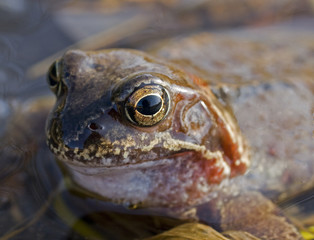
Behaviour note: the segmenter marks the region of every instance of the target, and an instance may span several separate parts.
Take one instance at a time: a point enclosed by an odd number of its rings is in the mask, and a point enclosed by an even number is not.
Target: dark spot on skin
[[[264,84],[263,85],[263,89],[266,90],[266,91],[271,89],[272,88],[271,84],[267,83],[266,83]]]
[[[103,65],[94,63],[93,65],[92,63],[90,67],[94,69],[98,72],[101,72],[105,70],[105,67]]]
[[[66,71],[64,74],[64,78],[68,78],[70,75],[70,73]]]
[[[87,138],[84,142],[84,148],[88,148],[89,145],[95,144],[97,145],[100,141],[101,137],[102,138],[100,134],[97,132],[93,131]]]
[[[74,158],[75,156],[75,155],[72,151],[69,151],[65,152],[65,155],[70,159]]]
[[[114,109],[112,109],[108,112],[108,116],[109,114],[113,119],[118,120],[120,118],[120,114]]]

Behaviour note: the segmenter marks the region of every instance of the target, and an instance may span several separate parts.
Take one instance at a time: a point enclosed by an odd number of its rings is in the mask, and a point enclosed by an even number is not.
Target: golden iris
[[[158,123],[166,117],[169,107],[170,102],[169,101],[169,97],[168,93],[162,86],[158,85],[146,85],[134,91],[128,98],[125,104],[125,112],[128,119],[134,124],[141,126],[147,127],[152,126]]]

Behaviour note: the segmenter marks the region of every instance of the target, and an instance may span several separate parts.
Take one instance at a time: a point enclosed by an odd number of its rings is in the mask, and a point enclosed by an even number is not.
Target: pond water
[[[47,148],[44,138],[44,119],[46,114],[25,118],[22,113],[39,109],[45,104],[43,98],[47,96],[54,98],[46,83],[46,73],[51,63],[62,55],[68,49],[94,50],[115,47],[145,49],[166,39],[204,31],[215,32],[232,31],[237,32],[240,27],[255,28],[259,27],[282,26],[299,30],[304,29],[314,31],[313,1],[299,1],[297,5],[290,1],[258,1],[252,2],[243,0],[243,4],[235,4],[227,0],[215,5],[212,1],[117,1],[105,0],[93,1],[3,0],[0,4],[0,175],[0,240],[9,239],[138,239],[150,236],[178,225],[184,221],[141,211],[133,212],[116,205],[85,197],[79,192],[68,191],[66,184],[69,180],[64,178],[53,156]],[[294,214],[295,204],[305,211],[312,210],[314,203],[312,190],[290,201],[283,202],[282,206]],[[29,105],[29,109],[20,109],[21,103],[36,101],[36,105]],[[26,126],[36,126],[39,132],[29,132]],[[231,15],[229,9],[233,9]]]

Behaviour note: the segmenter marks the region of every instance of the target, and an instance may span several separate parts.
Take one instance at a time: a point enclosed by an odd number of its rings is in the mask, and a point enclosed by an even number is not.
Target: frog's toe
[[[309,227],[304,230],[301,230],[300,232],[302,236],[305,240],[314,240],[314,225],[313,225]]]

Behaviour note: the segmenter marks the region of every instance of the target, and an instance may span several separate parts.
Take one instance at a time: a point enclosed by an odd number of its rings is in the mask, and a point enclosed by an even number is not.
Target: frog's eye
[[[50,67],[48,72],[47,81],[51,90],[52,90],[56,95],[60,87],[59,85],[60,81],[60,73],[59,75],[60,69],[60,61],[56,60]]]
[[[170,105],[168,92],[162,86],[158,85],[146,85],[136,90],[130,95],[126,101],[125,106],[125,112],[128,119],[133,123],[137,125],[147,127],[152,126],[164,119],[167,114]]]

